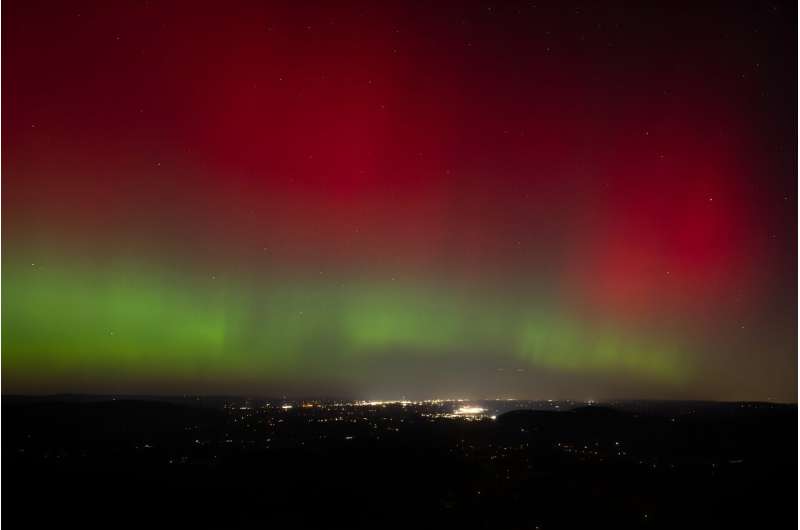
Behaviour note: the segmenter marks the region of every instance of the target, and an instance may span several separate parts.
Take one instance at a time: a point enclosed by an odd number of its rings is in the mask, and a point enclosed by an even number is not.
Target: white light
[[[454,414],[461,415],[469,415],[480,414],[486,411],[486,409],[481,407],[473,406],[462,406],[454,411]]]
[[[285,404],[281,406],[282,409],[287,410],[293,408],[293,405],[289,404]]]

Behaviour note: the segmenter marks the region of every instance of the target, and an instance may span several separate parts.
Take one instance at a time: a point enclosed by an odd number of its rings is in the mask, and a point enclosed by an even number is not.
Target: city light
[[[453,414],[462,415],[475,415],[485,413],[486,409],[481,407],[475,406],[462,406],[455,410]]]

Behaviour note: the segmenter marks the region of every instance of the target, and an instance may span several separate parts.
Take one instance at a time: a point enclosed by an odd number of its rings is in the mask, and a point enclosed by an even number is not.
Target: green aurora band
[[[85,379],[155,377],[209,378],[225,381],[335,375],[343,371],[356,375],[362,362],[373,357],[400,354],[423,356],[500,354],[517,365],[570,374],[634,375],[657,385],[678,386],[692,374],[688,353],[677,344],[645,339],[642,333],[626,332],[624,327],[576,318],[545,297],[511,297],[503,293],[477,294],[468,290],[406,282],[274,280],[256,285],[235,284],[216,277],[188,278],[146,266],[91,267],[58,261],[56,267],[20,261],[5,264],[3,272],[4,298],[3,370],[7,381],[31,379],[36,373]]]

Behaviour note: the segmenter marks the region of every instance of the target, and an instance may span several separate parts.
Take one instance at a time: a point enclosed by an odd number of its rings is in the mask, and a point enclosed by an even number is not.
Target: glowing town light
[[[486,409],[481,407],[475,406],[462,406],[455,410],[453,414],[462,415],[473,415],[485,413]]]

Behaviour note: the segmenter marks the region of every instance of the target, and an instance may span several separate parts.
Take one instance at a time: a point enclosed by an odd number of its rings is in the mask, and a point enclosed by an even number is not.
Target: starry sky
[[[2,392],[242,393],[364,397],[671,398],[797,401],[797,12],[793,2],[342,2],[6,1],[2,5]]]

